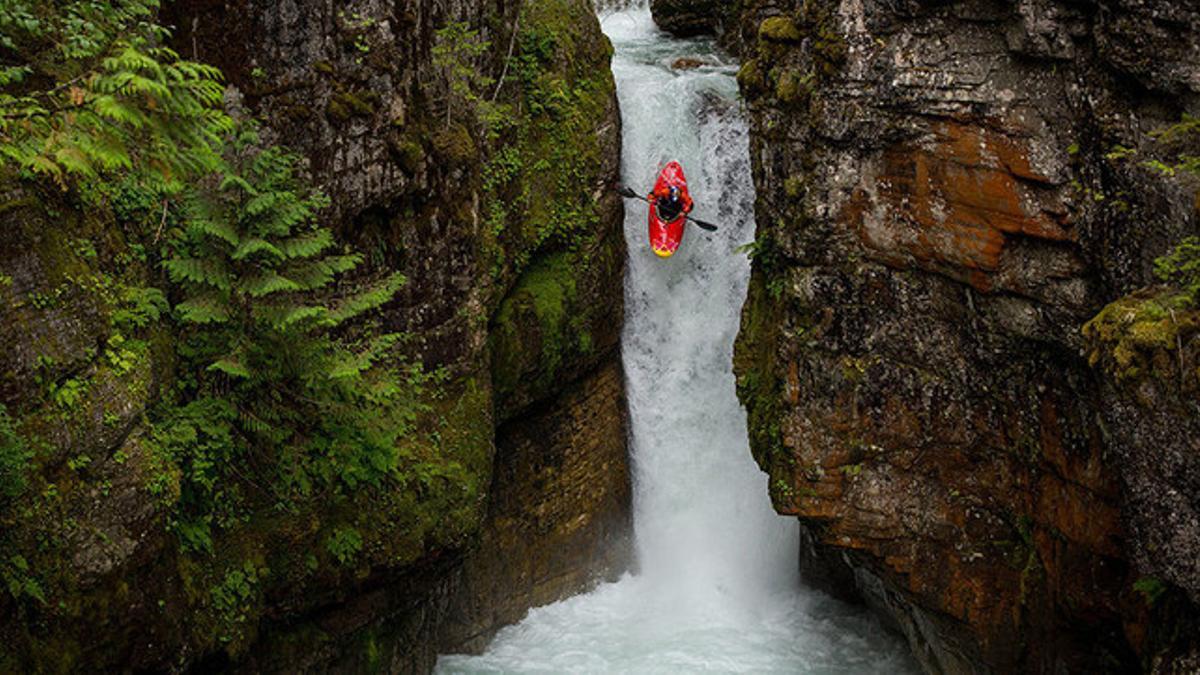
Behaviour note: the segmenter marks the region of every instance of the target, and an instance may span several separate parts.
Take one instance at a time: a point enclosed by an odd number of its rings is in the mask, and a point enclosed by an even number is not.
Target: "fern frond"
[[[322,228],[283,240],[278,243],[278,247],[285,257],[290,259],[297,258],[311,258],[321,253],[333,245],[333,237],[330,229]]]
[[[273,244],[263,239],[255,237],[243,240],[231,254],[232,260],[242,260],[257,253],[265,253],[277,259],[283,259],[286,254]]]
[[[229,321],[231,317],[227,300],[218,294],[207,294],[190,298],[178,304],[176,310],[182,321],[189,323],[200,324],[223,323]]]
[[[341,300],[330,314],[330,321],[335,325],[340,324],[350,319],[377,308],[391,300],[402,286],[406,283],[406,278],[401,273],[395,273],[380,283],[376,284],[357,294]]]
[[[289,330],[306,321],[310,321],[316,324],[324,324],[327,320],[329,312],[328,308],[321,306],[259,306],[254,309],[255,317],[267,323],[276,330],[281,331]]]
[[[188,282],[199,285],[212,287],[222,291],[228,291],[233,287],[228,269],[223,262],[213,259],[179,258],[164,261],[164,266],[173,282]]]
[[[246,293],[255,298],[260,298],[272,294],[282,292],[302,290],[301,286],[295,282],[273,271],[267,271],[248,277],[239,279],[237,283],[238,290]]]

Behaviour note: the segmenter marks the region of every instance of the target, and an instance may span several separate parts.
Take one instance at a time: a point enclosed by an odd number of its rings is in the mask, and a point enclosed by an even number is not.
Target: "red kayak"
[[[657,206],[652,204],[649,209],[649,239],[652,250],[660,257],[669,257],[677,251],[681,243],[687,214],[681,211],[672,221],[666,221],[659,217]],[[661,170],[654,187],[654,194],[661,194],[677,186],[682,194],[687,195],[687,184],[682,167],[677,161],[671,161]]]

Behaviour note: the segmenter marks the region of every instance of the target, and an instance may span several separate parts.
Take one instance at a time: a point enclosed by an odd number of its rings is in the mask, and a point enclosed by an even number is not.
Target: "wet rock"
[[[627,409],[620,363],[612,359],[564,390],[558,398],[502,425],[498,432],[497,468],[494,474],[488,515],[478,553],[472,556],[464,569],[463,588],[443,630],[444,649],[457,652],[482,650],[499,627],[520,620],[530,607],[542,606],[593,588],[600,580],[614,581],[632,562],[631,482],[624,439]]]
[[[681,57],[671,63],[671,68],[674,70],[692,70],[706,65],[704,61],[698,58],[686,57]]]
[[[1116,144],[1153,155],[1146,133],[1199,110],[1192,53],[1200,35],[1196,8],[1168,2],[1082,4],[1047,0],[948,3],[812,0],[801,3],[748,3],[739,21],[744,63],[738,77],[751,117],[751,154],[758,193],[756,261],[734,361],[756,458],[767,473],[776,510],[798,516],[811,534],[804,560],[828,578],[852,585],[901,628],[929,672],[1088,672],[1119,667],[1137,669],[1165,646],[1162,637],[1192,624],[1194,597],[1147,607],[1132,587],[1144,574],[1166,577],[1186,597],[1197,544],[1190,517],[1197,488],[1183,477],[1163,481],[1168,470],[1190,476],[1179,458],[1189,453],[1190,425],[1152,413],[1115,401],[1108,385],[1081,355],[1083,325],[1108,302],[1150,281],[1151,261],[1178,239],[1199,229],[1192,185],[1107,158]]]
[[[678,37],[686,37],[704,34],[713,34],[718,30],[723,4],[720,0],[651,0],[650,7],[655,22],[661,29]]]

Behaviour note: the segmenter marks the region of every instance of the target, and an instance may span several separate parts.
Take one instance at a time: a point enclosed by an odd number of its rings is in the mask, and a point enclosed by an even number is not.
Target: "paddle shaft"
[[[626,186],[618,185],[616,189],[618,193],[627,198],[632,198],[639,199],[649,204],[653,204],[650,199],[635,192]],[[694,217],[685,214],[685,218],[703,229],[710,231],[715,231],[718,229],[716,225],[695,219]]]

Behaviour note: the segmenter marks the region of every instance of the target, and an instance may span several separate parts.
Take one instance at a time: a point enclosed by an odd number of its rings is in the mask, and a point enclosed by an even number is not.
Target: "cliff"
[[[129,214],[146,208],[116,185],[100,210],[85,210],[75,196],[25,181],[6,186],[0,213],[0,330],[8,347],[0,358],[0,524],[1,570],[9,592],[0,596],[0,670],[61,672],[86,669],[287,671],[344,669],[425,672],[440,651],[479,648],[498,627],[519,619],[527,608],[574,594],[623,571],[629,560],[630,499],[623,380],[618,352],[625,254],[620,200],[606,188],[619,176],[620,131],[607,45],[589,4],[578,0],[483,3],[357,3],[353,10],[322,0],[293,3],[186,0],[165,6],[160,20],[176,27],[171,40],[180,53],[223,69],[229,110],[264,119],[263,140],[300,152],[308,179],[331,199],[322,216],[343,243],[365,254],[359,282],[399,270],[408,282],[361,332],[402,332],[404,356],[425,374],[413,377],[415,402],[400,456],[414,467],[410,483],[371,485],[294,504],[249,498],[216,517],[208,552],[182,545],[176,513],[180,481],[195,478],[154,448],[151,421],[180,378],[176,341],[153,254],[175,217],[166,203],[150,205],[158,231],[131,227]],[[474,111],[455,110],[439,54],[452,24],[481,49],[452,54],[481,74]]]
[[[1200,12],[1188,3],[1140,2],[806,0],[802,2],[744,3],[725,29],[745,59],[739,77],[751,118],[758,233],[735,365],[756,459],[768,474],[776,510],[799,517],[805,532],[804,566],[809,580],[869,601],[904,632],[928,672],[1188,672],[1195,667],[1197,504],[1192,306],[1187,298],[1142,305],[1142,295],[1101,309],[1153,281],[1153,261],[1199,225],[1195,178],[1151,168],[1168,151],[1150,135],[1200,110]]]

